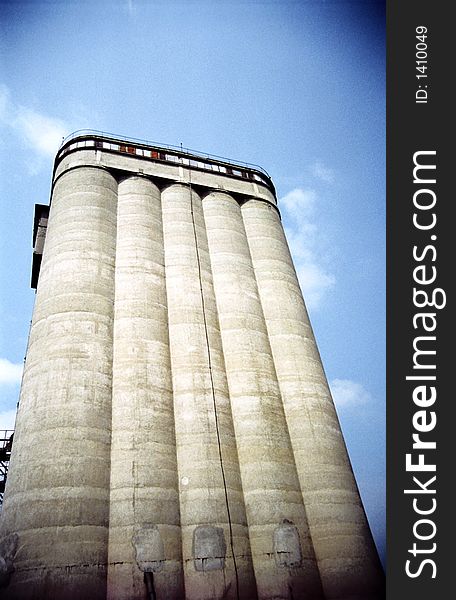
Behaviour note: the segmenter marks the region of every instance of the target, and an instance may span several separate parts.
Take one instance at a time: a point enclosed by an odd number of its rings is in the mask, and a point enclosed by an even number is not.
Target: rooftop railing
[[[132,144],[160,150],[167,150],[180,155],[189,156],[201,159],[214,161],[232,166],[233,168],[240,167],[261,172],[270,180],[271,178],[268,172],[260,166],[255,164],[242,161],[237,161],[216,155],[210,154],[180,146],[159,143],[138,138],[127,137],[97,130],[87,129],[82,129],[73,132],[63,139],[61,143],[58,155],[63,147],[67,146],[69,142],[78,138],[90,136],[112,142],[118,142],[130,145]]]

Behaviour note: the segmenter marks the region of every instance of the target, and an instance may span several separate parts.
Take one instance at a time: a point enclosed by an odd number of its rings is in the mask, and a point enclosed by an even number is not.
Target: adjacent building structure
[[[260,168],[187,151],[90,132],[78,132],[63,143],[55,160],[50,207],[36,205],[32,283],[37,291],[0,528],[0,581],[4,599],[177,600],[370,600],[383,598],[383,574],[364,512],[281,223],[274,186],[268,174]]]

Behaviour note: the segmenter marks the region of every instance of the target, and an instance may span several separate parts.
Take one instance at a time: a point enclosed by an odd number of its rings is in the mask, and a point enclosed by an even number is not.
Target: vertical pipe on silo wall
[[[268,204],[252,198],[242,206],[242,213],[275,363],[310,528],[326,598],[330,600],[364,600],[382,597],[383,576],[380,568],[377,554],[352,472],[339,424],[288,247],[277,210]]]
[[[105,600],[108,530],[112,359],[112,336],[116,226],[117,182],[108,172],[98,168],[83,167],[63,173],[55,184],[30,336],[2,520],[2,534],[18,535],[17,552],[13,561],[14,571],[2,597],[15,599],[48,598],[71,600],[83,597]]]
[[[160,191],[152,182],[143,177],[130,177],[120,182],[118,188],[118,217],[115,284],[112,420],[111,487],[109,545],[108,598],[112,600],[143,600],[146,588],[142,569],[149,568],[154,574],[154,584],[156,595],[173,600],[182,600],[183,584],[172,388],[169,346]]]
[[[207,242],[200,198],[190,187],[176,183],[162,191],[163,224],[171,358],[174,398],[186,599],[191,600],[211,600],[218,598],[254,600],[256,595],[238,461],[228,394],[222,348],[207,247]]]
[[[225,193],[214,192],[203,198],[203,204],[220,326],[234,423],[258,594],[261,600],[295,597],[302,600],[322,598],[322,592],[285,418],[263,314],[239,205],[232,197]]]

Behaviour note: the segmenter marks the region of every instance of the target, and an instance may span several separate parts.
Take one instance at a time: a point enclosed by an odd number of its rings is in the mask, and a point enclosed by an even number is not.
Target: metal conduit
[[[203,319],[205,334],[207,351],[209,375],[210,375],[211,389],[214,411],[217,440],[221,471],[223,482],[226,506],[229,529],[230,537],[230,546],[232,554],[236,583],[236,598],[239,600],[239,579],[234,548],[232,524],[227,488],[225,472],[223,462],[217,407],[212,367],[211,353],[208,334],[204,296],[201,273],[201,267],[195,221],[193,209],[192,184],[191,179],[191,172],[189,169],[190,211],[191,209],[192,224],[195,242],[199,281],[201,297]]]

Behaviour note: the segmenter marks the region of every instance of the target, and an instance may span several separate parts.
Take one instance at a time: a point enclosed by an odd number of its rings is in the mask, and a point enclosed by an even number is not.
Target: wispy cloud
[[[324,296],[335,284],[335,277],[323,266],[319,250],[317,226],[314,219],[318,197],[316,191],[309,189],[295,188],[279,200],[279,205],[283,211],[286,234],[298,276],[308,308],[313,309],[318,308]]]
[[[0,125],[11,130],[18,137],[25,147],[31,149],[35,154],[35,161],[31,166],[32,172],[37,172],[42,165],[42,160],[51,158],[55,155],[63,138],[76,128],[67,122],[55,117],[41,113],[30,107],[17,103],[11,98],[11,94],[7,86],[0,84]]]
[[[372,400],[372,396],[361,384],[351,380],[335,379],[330,382],[331,392],[337,408],[341,409],[357,407],[369,404]]]
[[[333,183],[335,179],[335,175],[333,170],[325,165],[320,161],[316,161],[311,167],[311,172],[314,177],[326,183]]]
[[[23,368],[23,364],[15,364],[4,358],[0,358],[0,385],[13,385],[17,384],[21,382]]]
[[[283,197],[280,200],[281,204],[286,210],[289,215],[301,226],[309,224],[309,217],[314,214],[316,199],[316,192],[313,190],[299,188],[295,188]]]
[[[60,144],[69,131],[69,126],[62,120],[43,115],[31,109],[20,106],[17,109],[16,118],[13,123],[14,126],[28,146],[44,156],[53,157],[58,149]]]

